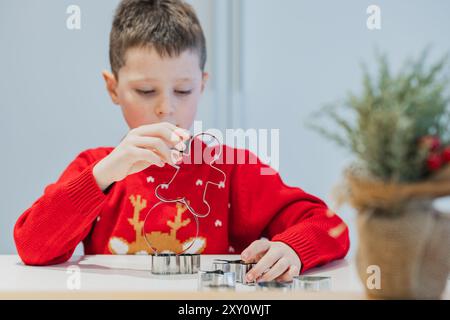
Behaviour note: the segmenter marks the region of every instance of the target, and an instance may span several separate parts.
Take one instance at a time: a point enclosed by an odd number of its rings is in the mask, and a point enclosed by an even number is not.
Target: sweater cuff
[[[93,174],[93,168],[97,162],[90,165],[83,170],[79,176],[67,183],[67,188],[68,196],[74,206],[79,212],[83,214],[88,213],[95,209],[100,205],[101,205],[106,198],[106,195],[102,191],[98,185]]]
[[[314,236],[306,236],[304,232],[297,230],[288,229],[284,232],[274,236],[271,241],[277,241],[282,242],[288,245],[296,252],[300,259],[301,263],[301,268],[300,272],[303,272],[314,267],[319,264],[319,255],[315,247],[315,243],[316,239]]]

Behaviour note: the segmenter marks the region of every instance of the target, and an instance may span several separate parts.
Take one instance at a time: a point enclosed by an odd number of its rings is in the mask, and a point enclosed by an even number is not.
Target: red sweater
[[[171,187],[181,186],[194,210],[205,212],[201,196],[206,186],[205,200],[211,208],[208,217],[198,219],[200,228],[198,234],[194,217],[186,206],[174,203],[163,203],[152,210],[144,226],[144,220],[149,210],[160,201],[155,195],[155,188],[162,183],[169,183],[176,170],[168,165],[162,168],[152,166],[115,183],[102,193],[92,174],[95,164],[110,153],[114,148],[98,148],[81,152],[56,182],[47,186],[42,196],[18,218],[14,231],[14,238],[18,252],[23,262],[29,265],[47,265],[65,262],[70,258],[79,242],[83,242],[85,254],[152,254],[152,248],[158,252],[179,252],[189,247],[188,253],[217,254],[238,254],[253,241],[263,237],[288,244],[296,251],[302,263],[302,272],[345,256],[349,248],[348,229],[344,222],[319,199],[298,188],[285,185],[278,173],[261,175],[261,170],[272,170],[251,153],[245,150],[246,164],[221,164],[219,160],[215,166],[225,173],[226,180],[216,185],[205,182],[223,177],[206,164],[196,165],[182,165]],[[237,154],[237,149],[223,147],[221,159],[230,153]],[[142,228],[151,246],[150,248],[143,236]],[[248,157],[258,160],[252,164]]]

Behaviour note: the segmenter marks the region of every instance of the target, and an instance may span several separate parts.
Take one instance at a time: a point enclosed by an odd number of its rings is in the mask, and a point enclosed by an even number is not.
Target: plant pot
[[[372,209],[367,209],[357,215],[357,225],[359,237],[359,245],[357,250],[356,259],[358,274],[364,285],[368,296],[372,298],[391,299],[439,299],[445,289],[450,269],[450,217],[434,210],[431,205],[431,201],[416,201],[408,203],[400,212],[394,214],[384,211]],[[374,277],[377,269],[379,273],[380,281],[378,288]]]

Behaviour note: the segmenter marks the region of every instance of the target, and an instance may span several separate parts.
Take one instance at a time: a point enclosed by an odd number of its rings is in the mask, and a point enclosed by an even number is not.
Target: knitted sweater
[[[153,166],[113,184],[103,192],[97,184],[93,175],[93,167],[114,149],[106,147],[87,150],[78,155],[55,182],[46,187],[44,193],[19,217],[14,229],[14,237],[18,253],[25,264],[32,265],[47,265],[65,262],[70,258],[79,242],[83,242],[85,254],[149,254],[157,252],[178,252],[212,254],[239,254],[253,241],[265,237],[272,241],[280,241],[289,245],[298,255],[302,263],[302,272],[345,256],[349,248],[348,230],[346,225],[323,201],[299,188],[285,185],[277,172],[262,162],[249,151],[222,146],[221,156],[212,167],[209,162],[198,164],[181,164],[178,172],[174,167],[167,165],[162,168]],[[230,164],[224,160],[231,156],[245,155],[245,162]],[[183,197],[187,206],[179,202],[159,202],[162,197],[169,199]],[[155,196],[155,188],[163,183],[159,190],[160,198]]]

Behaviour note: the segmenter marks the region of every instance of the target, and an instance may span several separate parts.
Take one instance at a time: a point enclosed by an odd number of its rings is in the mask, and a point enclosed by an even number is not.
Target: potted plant
[[[427,50],[418,59],[408,61],[397,73],[392,73],[385,55],[377,55],[377,73],[375,77],[363,66],[363,88],[360,94],[349,93],[343,101],[325,106],[314,117],[315,123],[310,125],[317,131],[349,150],[355,157],[355,162],[346,169],[342,183],[337,189],[338,203],[348,202],[357,212],[358,246],[356,256],[357,270],[369,296],[377,298],[410,299],[429,299],[440,298],[445,288],[450,267],[450,218],[434,208],[433,201],[440,197],[450,195],[450,99],[448,93],[447,56],[433,64],[427,63]],[[379,270],[380,286],[365,285],[371,275],[370,270]],[[331,126],[317,123],[317,117],[324,117],[332,122]]]

